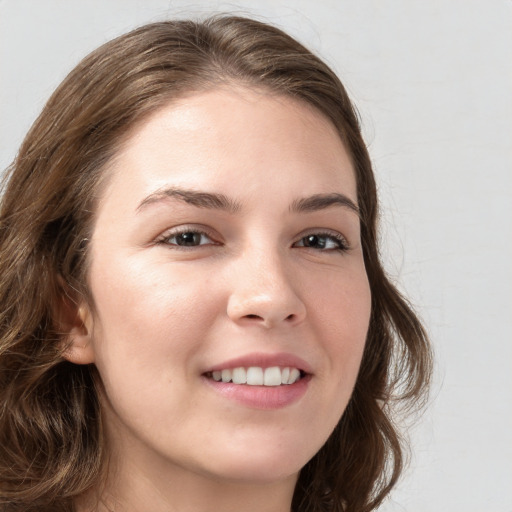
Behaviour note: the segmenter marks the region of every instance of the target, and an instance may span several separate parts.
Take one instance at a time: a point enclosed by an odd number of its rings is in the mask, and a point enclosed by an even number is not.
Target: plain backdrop
[[[0,0],[0,168],[4,170],[13,158],[24,135],[54,88],[83,56],[102,43],[138,25],[152,21],[221,11],[256,16],[284,28],[320,55],[339,73],[361,113],[365,136],[375,166],[382,202],[381,236],[387,268],[425,320],[436,350],[436,372],[431,405],[412,431],[414,452],[409,469],[381,512],[512,512],[512,1],[506,0],[241,0],[235,3],[213,1],[113,0]]]

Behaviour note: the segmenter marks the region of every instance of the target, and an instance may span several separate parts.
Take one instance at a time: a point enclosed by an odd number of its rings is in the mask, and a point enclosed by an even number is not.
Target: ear
[[[83,365],[93,363],[95,359],[92,338],[92,317],[88,306],[81,304],[77,309],[72,323],[67,331],[67,335],[64,341],[64,348],[63,357],[73,363]]]
[[[58,310],[55,314],[58,331],[62,334],[61,342],[62,356],[70,362],[83,365],[93,363],[95,359],[92,340],[93,326],[93,317],[89,306],[83,301],[77,304],[65,291],[66,286],[61,278],[59,279],[61,292],[59,300]]]

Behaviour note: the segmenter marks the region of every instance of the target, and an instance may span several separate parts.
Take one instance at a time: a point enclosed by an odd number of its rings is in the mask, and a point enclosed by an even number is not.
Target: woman
[[[376,236],[377,202],[374,178],[354,109],[337,77],[324,63],[279,29],[245,18],[215,17],[202,22],[172,21],[144,26],[99,48],[78,65],[55,92],[27,136],[7,176],[1,205],[0,494],[3,511],[179,510],[370,511],[380,504],[402,471],[402,446],[391,415],[398,405],[414,405],[424,394],[430,371],[430,349],[420,322],[386,277],[379,261]]]

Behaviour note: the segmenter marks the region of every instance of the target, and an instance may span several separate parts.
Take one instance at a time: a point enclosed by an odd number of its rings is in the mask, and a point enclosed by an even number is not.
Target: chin
[[[237,484],[266,485],[284,481],[285,480],[291,480],[296,481],[302,466],[281,465],[275,464],[272,468],[268,465],[253,464],[247,463],[232,466],[219,473],[219,469],[215,469],[216,477],[226,481],[230,481]]]
[[[222,461],[218,460],[214,468],[209,469],[220,478],[238,482],[266,484],[289,479],[296,479],[300,471],[314,455],[317,452],[311,453],[301,453],[296,449],[290,452],[289,450],[270,449],[268,450],[260,450],[256,453],[246,453],[242,457],[238,456],[234,458]]]

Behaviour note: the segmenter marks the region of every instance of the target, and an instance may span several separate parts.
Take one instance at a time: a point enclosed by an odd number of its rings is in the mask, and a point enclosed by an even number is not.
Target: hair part
[[[55,311],[67,300],[76,303],[84,299],[91,303],[87,286],[88,251],[97,203],[108,175],[107,168],[131,129],[153,112],[177,98],[226,84],[242,85],[292,97],[316,108],[334,124],[353,162],[357,185],[363,252],[372,295],[372,311],[363,360],[351,400],[340,421],[325,445],[301,471],[292,504],[294,512],[368,512],[378,506],[398,479],[403,466],[403,444],[392,419],[396,404],[414,406],[425,395],[431,371],[431,355],[426,333],[412,309],[387,278],[379,259],[377,239],[377,195],[373,172],[356,113],[341,82],[327,65],[280,29],[246,18],[222,16],[199,21],[169,21],[146,25],[103,45],[83,60],[55,91],[26,137],[4,180],[0,211],[0,505],[1,511],[71,511],[76,498],[99,484],[105,467],[105,451],[98,395],[99,376],[94,366],[73,365],[62,358],[67,333],[56,319]]]

